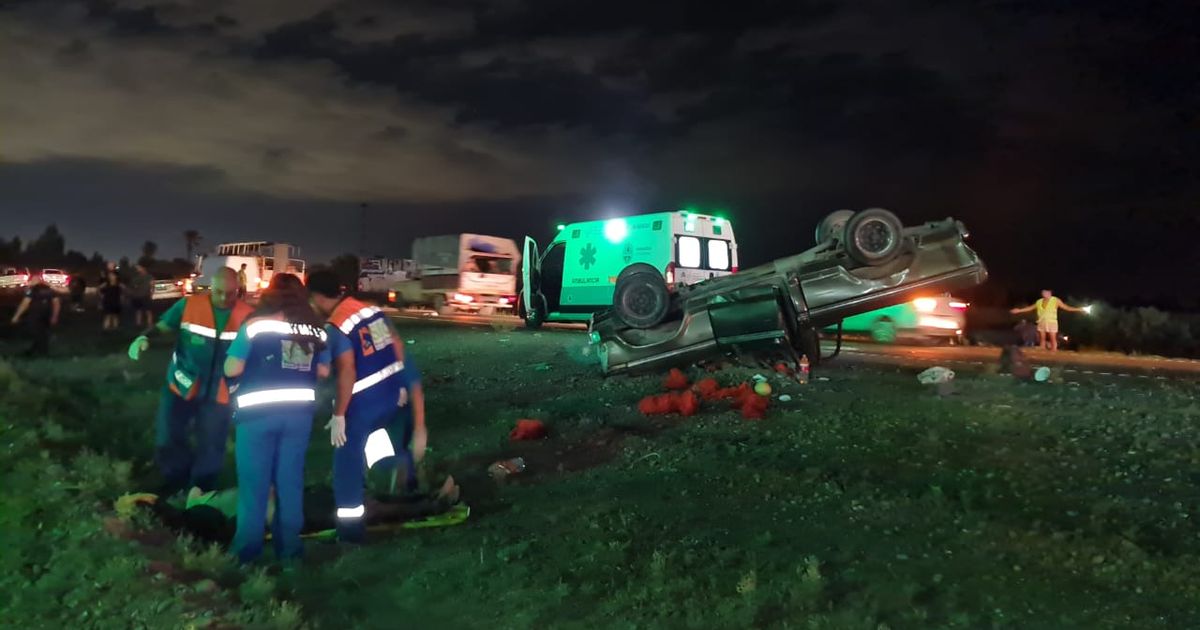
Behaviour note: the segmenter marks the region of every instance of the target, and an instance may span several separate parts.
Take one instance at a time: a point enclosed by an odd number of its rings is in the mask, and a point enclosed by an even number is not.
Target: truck
[[[516,304],[517,274],[521,256],[515,241],[502,237],[465,233],[415,238],[412,249],[415,266],[409,279],[392,284],[388,292],[388,303],[398,307],[424,307],[434,309],[438,314],[469,313],[487,315],[512,312]]]
[[[415,277],[416,263],[411,259],[400,259],[376,257],[360,258],[360,271],[358,281],[358,291],[366,293],[377,293],[386,292],[395,284]]]
[[[299,248],[290,244],[265,241],[249,242],[227,243],[218,245],[211,255],[200,256],[197,261],[196,275],[190,281],[190,292],[210,290],[212,276],[220,267],[229,267],[237,272],[245,263],[247,279],[247,295],[256,296],[269,285],[271,279],[277,271],[295,274],[304,280],[306,271],[305,261],[299,258]]]

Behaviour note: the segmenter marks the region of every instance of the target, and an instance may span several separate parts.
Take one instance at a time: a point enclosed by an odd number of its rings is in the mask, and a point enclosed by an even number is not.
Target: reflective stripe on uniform
[[[350,315],[339,325],[339,329],[345,334],[349,335],[353,328],[366,319],[382,312],[377,308],[368,306],[361,309],[356,313]]]
[[[186,390],[190,390],[192,387],[194,382],[192,378],[188,377],[185,373],[180,370],[176,370],[174,373],[175,380]]]
[[[395,454],[390,437],[386,429],[380,428],[369,434],[364,451],[365,452],[367,468],[370,468],[379,461],[385,458],[394,456]]]
[[[223,332],[219,334],[219,339],[223,341],[231,341],[237,338],[237,331],[233,331],[231,332]]]
[[[279,320],[259,320],[247,326],[247,336],[252,339],[259,334],[270,333],[285,335],[301,335],[319,338],[322,342],[326,341],[326,333],[318,327],[305,324],[294,324]]]
[[[218,335],[216,330],[212,328],[189,322],[184,322],[179,325],[181,329],[197,335],[209,338],[216,339]]]
[[[378,371],[354,383],[352,393],[356,394],[377,384],[389,377],[400,372],[404,369],[404,365],[402,361],[397,361]]]
[[[336,514],[338,519],[355,519],[363,517],[365,514],[365,505],[361,505],[351,508],[338,508]]]
[[[237,396],[238,407],[243,408],[265,404],[284,402],[315,402],[315,390],[310,388],[294,388],[292,389],[284,389],[262,390]]]

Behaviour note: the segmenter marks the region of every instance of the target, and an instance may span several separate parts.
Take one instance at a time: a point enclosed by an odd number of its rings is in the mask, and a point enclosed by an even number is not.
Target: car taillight
[[[938,301],[934,298],[918,298],[913,300],[913,304],[918,312],[932,312],[936,307]]]
[[[737,273],[739,269],[738,266],[733,266],[731,269],[731,273],[737,274],[735,273]]]
[[[675,273],[676,265],[673,261],[668,263],[665,273],[666,281],[668,285],[675,285]]]
[[[389,290],[387,294],[387,298],[388,302],[395,302],[396,298],[396,292],[393,290]]]
[[[497,302],[501,305],[509,305],[511,300],[507,297],[500,297]]]
[[[175,285],[180,287],[184,286],[184,282],[181,280],[175,282]]]
[[[474,301],[473,297],[469,295],[459,293],[455,293],[453,297],[454,300],[463,303],[470,303]]]
[[[958,310],[966,310],[969,305],[968,303],[959,301],[949,301],[949,307]]]

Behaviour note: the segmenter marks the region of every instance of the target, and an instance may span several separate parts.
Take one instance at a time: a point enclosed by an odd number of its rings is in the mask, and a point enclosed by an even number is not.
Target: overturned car
[[[846,317],[903,302],[919,296],[980,285],[988,275],[980,257],[965,243],[968,233],[962,223],[951,218],[906,228],[892,212],[876,208],[855,212],[843,210],[827,216],[816,229],[817,246],[802,253],[724,277],[715,278],[690,286],[667,287],[661,273],[650,267],[631,266],[618,277],[611,309],[593,316],[588,330],[605,374],[615,374],[685,365],[716,354],[782,351],[796,358],[805,354],[812,363],[820,359],[818,330],[836,324]]]

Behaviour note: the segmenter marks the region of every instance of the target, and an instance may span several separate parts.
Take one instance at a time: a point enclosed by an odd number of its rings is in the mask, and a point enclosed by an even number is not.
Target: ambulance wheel
[[[903,236],[903,226],[899,219],[890,211],[880,208],[872,208],[856,213],[846,224],[843,240],[844,246],[851,259],[863,265],[874,266],[884,265],[894,259],[900,252]]]
[[[618,277],[613,298],[613,307],[615,316],[631,328],[646,329],[657,325],[665,319],[670,305],[670,293],[662,275],[651,269],[639,269]]]
[[[896,342],[896,328],[892,319],[888,317],[882,317],[871,324],[871,336],[874,342],[885,344],[890,344]]]

